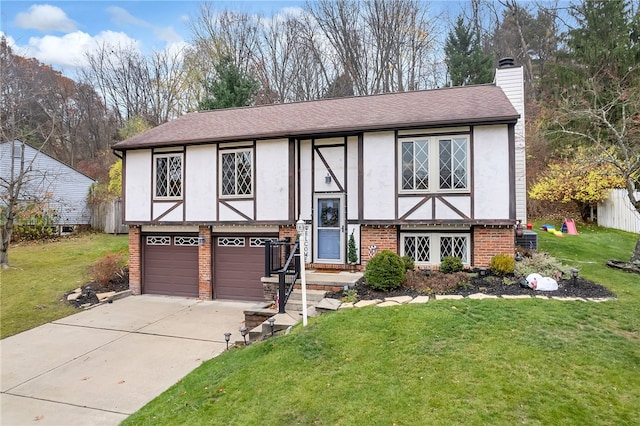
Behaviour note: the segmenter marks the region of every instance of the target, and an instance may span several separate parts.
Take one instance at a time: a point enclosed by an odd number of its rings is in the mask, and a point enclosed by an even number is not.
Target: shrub
[[[463,267],[462,260],[457,257],[448,256],[444,256],[440,265],[440,271],[446,274],[448,274],[462,271]]]
[[[108,253],[102,258],[96,261],[91,268],[91,274],[93,279],[98,286],[98,288],[104,288],[108,286],[110,281],[123,272],[123,266],[124,260],[121,254]]]
[[[353,303],[357,302],[357,290],[353,289],[349,289],[343,291],[341,299],[341,302],[346,303]]]
[[[513,273],[515,269],[515,261],[513,257],[507,254],[499,254],[491,257],[490,269],[493,274],[501,276],[507,275]]]
[[[414,261],[410,256],[406,255],[405,255],[401,257],[401,259],[403,262],[407,271],[412,270],[413,270],[415,266],[415,262]]]
[[[403,283],[406,271],[405,266],[399,255],[389,250],[383,250],[375,255],[367,264],[364,275],[365,280],[372,289],[377,290],[388,291],[400,287]]]
[[[555,258],[545,253],[535,253],[530,257],[526,257],[521,261],[516,263],[514,273],[517,279],[522,279],[532,273],[537,273],[543,276],[551,277],[557,280],[561,278],[563,275],[570,276],[571,272],[571,268],[563,264]]]

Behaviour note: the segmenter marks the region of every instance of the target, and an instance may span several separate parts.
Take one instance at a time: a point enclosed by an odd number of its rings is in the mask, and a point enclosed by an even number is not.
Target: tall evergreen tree
[[[492,82],[493,77],[493,56],[483,53],[477,35],[474,35],[470,25],[466,24],[462,14],[457,19],[456,25],[448,35],[445,46],[445,52],[450,84],[454,86],[462,86],[472,84],[480,84]]]
[[[258,88],[258,83],[251,77],[242,72],[230,56],[222,56],[215,67],[216,74],[216,78],[210,81],[207,88],[209,96],[198,104],[199,110],[206,110],[248,106],[252,102]]]

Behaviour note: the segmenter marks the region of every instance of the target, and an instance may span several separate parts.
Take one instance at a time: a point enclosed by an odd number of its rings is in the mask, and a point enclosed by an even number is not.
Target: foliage
[[[123,127],[118,129],[118,135],[122,140],[127,139],[144,132],[152,128],[152,127],[143,117],[139,116],[135,116],[125,121]]]
[[[414,259],[407,255],[405,255],[401,257],[401,259],[403,262],[407,271],[413,270],[415,267],[415,263]]]
[[[109,169],[109,176],[108,193],[117,196],[122,196],[122,160],[118,159]]]
[[[537,273],[543,276],[551,277],[555,279],[559,279],[563,276],[566,277],[571,276],[571,267],[562,264],[560,261],[546,253],[534,253],[529,257],[525,257],[520,261],[515,263],[514,275],[519,279],[525,278],[532,273]]]
[[[341,302],[344,303],[355,303],[357,300],[357,290],[353,289],[347,289],[349,290],[344,290],[341,298]]]
[[[91,267],[91,276],[100,289],[108,286],[111,280],[115,279],[122,274],[126,261],[123,255],[119,253],[107,253],[105,256],[97,260]]]
[[[463,270],[463,264],[461,259],[457,257],[450,256],[446,256],[442,258],[440,266],[440,270],[442,273],[449,274],[459,272]]]
[[[215,67],[217,77],[209,81],[207,89],[209,97],[201,101],[197,107],[201,110],[208,110],[247,106],[251,104],[258,87],[256,80],[242,72],[230,56],[226,55],[221,57]]]
[[[493,80],[493,59],[491,55],[483,53],[477,36],[472,33],[470,25],[465,24],[464,16],[460,15],[457,20],[455,26],[450,32],[447,38],[445,46],[446,61],[451,85],[456,86],[489,83]]]
[[[537,180],[530,188],[529,194],[532,199],[563,202],[561,203],[575,202],[581,211],[583,221],[588,219],[590,207],[595,206],[602,201],[607,198],[609,191],[614,188],[620,188],[625,186],[625,180],[614,166],[607,162],[594,160],[594,155],[588,153],[583,149],[578,149],[572,159],[565,159],[549,164],[546,170],[542,171]]]
[[[18,205],[15,211],[15,222],[13,236],[13,240],[39,240],[53,237],[56,233],[56,225],[58,221],[58,213],[47,205],[51,195],[42,200],[30,202],[26,204]]]
[[[77,312],[77,310],[62,300],[64,294],[91,281],[88,274],[91,264],[109,252],[126,252],[129,238],[125,235],[118,236],[103,234],[80,234],[53,241],[19,244],[12,248],[12,268],[3,270],[0,282],[0,310],[2,318],[0,325],[0,338],[4,338],[58,319]]]
[[[514,273],[515,265],[515,261],[513,257],[507,254],[499,254],[492,257],[490,264],[490,269],[493,274],[502,276]]]
[[[390,250],[384,250],[374,255],[367,264],[364,275],[364,279],[371,288],[375,290],[388,291],[400,287],[404,281],[406,268],[404,264],[397,253]]]
[[[296,326],[289,335],[230,351],[208,361],[122,423],[126,425],[225,424],[424,424],[427,418],[433,425],[467,424],[511,425],[532,419],[539,424],[594,424],[632,424],[640,401],[640,376],[628,372],[637,369],[638,340],[640,336],[640,318],[628,313],[640,310],[640,291],[636,276],[604,267],[607,257],[620,257],[633,248],[635,235],[591,226],[577,238],[557,238],[543,233],[540,237],[541,248],[559,256],[578,256],[584,264],[583,272],[620,295],[617,301],[598,303],[569,303],[533,298],[521,301],[497,300],[430,301],[427,305],[412,304],[399,307],[343,310],[311,319],[307,327]],[[286,377],[274,376],[273,372],[287,370]],[[443,402],[465,400],[459,404],[442,404]],[[263,398],[265,389],[270,389],[270,398]],[[615,395],[601,390],[615,388]]]
[[[348,241],[348,252],[347,256],[349,264],[354,265],[358,262],[358,256],[357,249],[355,241],[354,232],[352,231]]]

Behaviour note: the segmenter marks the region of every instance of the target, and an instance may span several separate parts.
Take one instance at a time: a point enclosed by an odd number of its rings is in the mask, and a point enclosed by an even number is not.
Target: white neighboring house
[[[20,173],[20,160],[24,148],[24,166],[27,172],[20,195],[20,202],[44,201],[48,210],[55,214],[55,224],[57,232],[62,234],[73,232],[78,226],[85,227],[91,226],[91,213],[87,203],[87,197],[90,187],[96,182],[84,174],[23,142],[17,140],[0,142],[0,190],[7,191],[5,183],[12,179],[11,167],[13,159],[13,179]]]

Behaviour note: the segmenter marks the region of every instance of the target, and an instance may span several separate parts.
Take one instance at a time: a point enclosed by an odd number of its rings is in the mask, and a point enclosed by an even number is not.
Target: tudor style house
[[[306,245],[303,252],[308,268],[347,268],[346,250],[350,235],[354,235],[361,269],[376,252],[386,249],[414,258],[417,266],[438,266],[444,256],[459,256],[467,266],[487,266],[494,254],[514,252],[514,227],[518,219],[525,221],[524,95],[522,69],[506,62],[497,70],[494,84],[209,111],[191,113],[114,145],[114,150],[123,158],[124,220],[129,225],[130,255],[130,287],[134,294],[146,293],[222,299],[263,300],[264,240],[296,236],[295,222],[300,218],[306,222]]]

